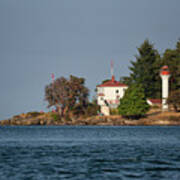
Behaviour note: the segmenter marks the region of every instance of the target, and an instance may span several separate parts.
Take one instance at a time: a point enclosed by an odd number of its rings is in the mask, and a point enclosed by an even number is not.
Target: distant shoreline
[[[121,115],[102,116],[82,117],[65,119],[65,118],[58,119],[54,119],[52,115],[52,113],[33,113],[22,114],[18,115],[6,120],[1,120],[0,122],[0,126],[12,126],[17,125],[21,126],[30,125],[53,125],[57,126],[70,125],[74,126],[81,125],[89,125],[93,126],[94,125],[99,126],[97,125],[106,126],[168,126],[166,125],[173,126],[179,126],[180,124],[180,113],[172,112],[163,112],[156,110],[152,110],[154,111],[149,112],[146,117],[136,120],[125,119],[120,116]]]

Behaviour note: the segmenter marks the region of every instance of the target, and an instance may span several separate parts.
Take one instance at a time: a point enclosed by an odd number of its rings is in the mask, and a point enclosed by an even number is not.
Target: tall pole
[[[54,82],[55,78],[55,77],[54,73],[51,74],[52,82]]]
[[[116,81],[115,80],[114,73],[114,64],[112,59],[111,61],[111,72],[112,82]]]
[[[114,76],[114,64],[112,59],[111,62],[111,76]]]

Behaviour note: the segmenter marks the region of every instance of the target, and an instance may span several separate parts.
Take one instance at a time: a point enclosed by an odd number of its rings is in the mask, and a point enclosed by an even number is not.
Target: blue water
[[[180,180],[180,127],[102,127],[76,126],[53,127],[39,126],[21,127],[16,126],[12,127],[0,127],[0,180],[22,180],[44,180],[48,179],[53,180],[57,179],[80,180],[121,180],[132,179],[175,180]]]

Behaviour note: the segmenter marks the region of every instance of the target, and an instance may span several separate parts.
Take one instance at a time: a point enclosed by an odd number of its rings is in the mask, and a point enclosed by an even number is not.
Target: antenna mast
[[[52,82],[54,82],[55,78],[55,77],[54,73],[51,74]]]
[[[114,64],[112,59],[111,61],[111,75],[113,78],[114,74]]]

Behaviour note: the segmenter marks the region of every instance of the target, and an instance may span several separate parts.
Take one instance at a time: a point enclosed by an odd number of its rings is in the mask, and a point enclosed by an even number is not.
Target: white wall
[[[104,100],[110,101],[108,100],[115,100],[113,101],[117,100],[117,97],[118,95],[120,100],[124,95],[125,91],[128,87],[98,87],[97,90],[97,94],[102,93],[105,95],[103,96],[98,96],[97,99],[98,101],[98,105],[105,105]]]
[[[169,81],[170,75],[161,75],[162,81],[162,108],[164,111],[168,110],[168,107],[167,100],[169,93]]]

